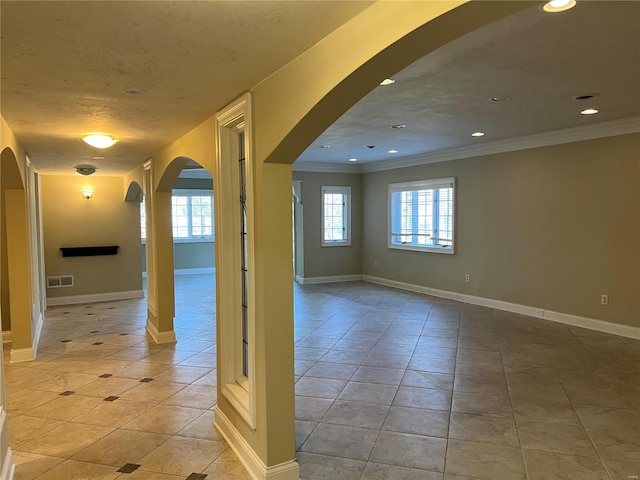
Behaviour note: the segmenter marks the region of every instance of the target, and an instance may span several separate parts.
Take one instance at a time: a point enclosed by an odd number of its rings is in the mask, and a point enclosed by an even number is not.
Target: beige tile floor
[[[640,341],[357,282],[345,284],[295,286],[296,336],[296,438],[302,479],[347,480],[581,479],[628,480],[640,474]],[[17,465],[16,479],[96,479],[147,480],[244,479],[249,478],[229,448],[212,427],[216,383],[213,281],[209,276],[176,277],[176,345],[159,347],[149,342],[144,334],[145,302],[141,300],[50,308],[36,363],[5,366],[10,442]],[[126,464],[141,465],[132,473],[117,472]]]

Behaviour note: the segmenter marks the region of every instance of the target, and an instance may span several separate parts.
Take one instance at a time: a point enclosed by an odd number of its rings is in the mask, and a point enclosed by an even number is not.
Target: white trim
[[[174,330],[160,332],[154,324],[147,318],[146,326],[146,330],[152,338],[156,344],[168,344],[177,342],[176,336]]]
[[[222,411],[217,407],[214,408],[214,426],[216,429],[229,445],[249,475],[254,480],[299,480],[300,476],[298,463],[295,459],[281,464],[269,467],[265,465],[253,449],[246,441]]]
[[[11,331],[9,330],[7,331],[2,331],[2,342],[3,344],[7,344],[12,342],[11,335]]]
[[[38,317],[33,331],[32,332],[32,349],[34,353],[34,358],[37,353],[40,337],[44,321],[44,318],[41,312]]]
[[[66,305],[101,302],[129,299],[142,298],[144,297],[144,290],[137,290],[133,291],[110,292],[97,294],[78,295],[72,296],[47,298],[47,302],[48,306]]]
[[[12,457],[13,456],[11,448],[8,448],[4,459],[3,460],[3,466],[2,471],[0,475],[0,480],[11,480],[14,478],[15,468]]]
[[[431,288],[368,275],[362,275],[362,280],[368,282],[434,296],[505,311],[527,316],[602,332],[636,339],[640,339],[640,327],[618,324],[600,320],[547,310],[542,308],[516,304],[499,300]]]
[[[209,274],[215,274],[215,267],[200,267],[202,268],[179,269],[174,270],[174,275],[177,276],[186,275]]]
[[[313,284],[336,283],[342,282],[359,281],[363,280],[363,275],[357,274],[351,275],[328,276],[308,277],[302,277],[298,275],[296,277],[296,281],[300,284],[306,284],[304,285]]]
[[[351,186],[321,186],[321,221],[320,226],[322,234],[321,235],[321,247],[328,247],[351,246]],[[346,238],[342,240],[335,240],[333,241],[325,239],[325,194],[338,194],[343,196],[343,230]]]
[[[12,452],[11,448],[8,448],[4,457],[0,462],[2,465],[2,470],[0,474],[0,480],[9,480],[13,479],[15,468],[12,458]],[[7,415],[4,407],[0,405],[0,436],[5,437],[8,428]],[[0,455],[2,454],[0,451]]]
[[[480,156],[562,144],[640,132],[640,116],[630,118],[558,130],[537,134],[512,138],[498,141],[488,142],[482,144],[462,147],[400,158],[394,160],[365,163],[359,166],[359,172],[364,173],[381,171],[412,166],[455,160]]]
[[[307,172],[336,173],[358,174],[361,173],[361,169],[357,165],[349,164],[332,163],[308,162],[296,161],[292,166],[292,171]]]
[[[32,347],[16,349],[11,349],[10,354],[10,364],[16,363],[29,362],[35,360],[35,353]]]

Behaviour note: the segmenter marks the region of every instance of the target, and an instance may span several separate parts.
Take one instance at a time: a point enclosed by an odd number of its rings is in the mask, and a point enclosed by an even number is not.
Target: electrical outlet
[[[465,277],[465,282],[468,283],[470,282],[470,274],[466,274]]]
[[[601,294],[601,305],[606,306],[610,305],[609,304],[609,298],[607,294]]]

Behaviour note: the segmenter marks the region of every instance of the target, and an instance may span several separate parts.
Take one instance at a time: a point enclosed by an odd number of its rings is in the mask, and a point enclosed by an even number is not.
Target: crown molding
[[[448,161],[487,155],[542,147],[588,140],[640,132],[640,117],[633,117],[624,119],[578,127],[575,127],[537,134],[486,143],[478,145],[457,148],[385,161],[368,163],[358,166],[360,173],[366,173]]]
[[[305,172],[328,173],[344,173],[355,174],[362,173],[358,165],[348,164],[331,163],[309,162],[300,162],[298,161],[293,164],[292,168],[294,172]]]

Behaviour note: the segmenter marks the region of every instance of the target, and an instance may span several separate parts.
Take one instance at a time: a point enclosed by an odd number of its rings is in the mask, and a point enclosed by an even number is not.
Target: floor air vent
[[[65,275],[61,276],[47,276],[47,288],[74,287],[74,279],[73,275]]]

